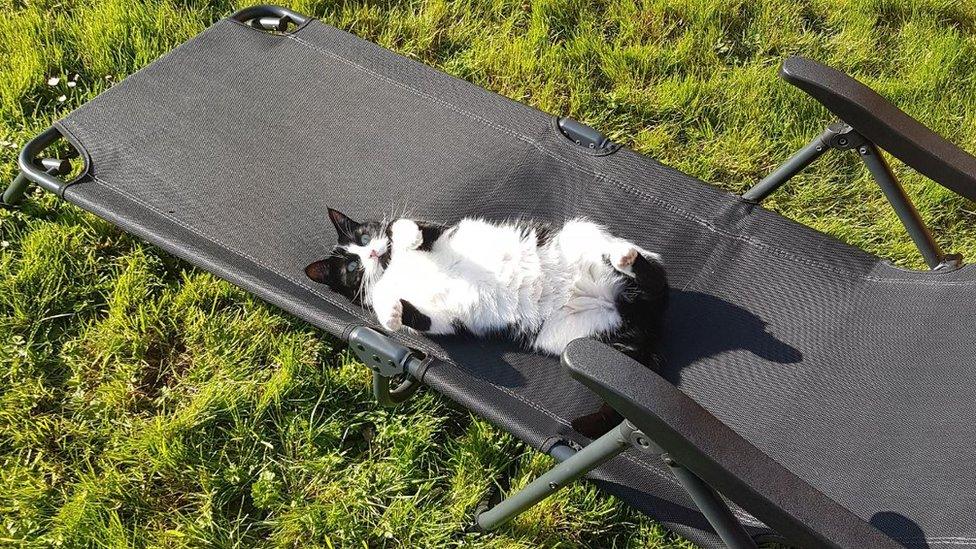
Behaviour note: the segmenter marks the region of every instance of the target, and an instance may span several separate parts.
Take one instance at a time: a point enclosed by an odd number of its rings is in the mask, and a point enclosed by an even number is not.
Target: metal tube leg
[[[18,174],[11,184],[7,187],[2,196],[2,202],[6,205],[16,205],[21,202],[29,184],[29,181],[23,172],[18,172]]]
[[[391,377],[374,370],[372,387],[374,395],[380,405],[387,406],[393,406],[406,401],[419,389],[420,383],[416,376],[423,362],[415,357],[409,357],[404,367],[408,375],[397,387],[391,387]]]
[[[477,525],[484,530],[493,530],[523,512],[590,471],[623,452],[631,444],[630,436],[636,430],[629,422],[624,421],[617,427],[566,459],[510,497],[488,510],[479,513],[476,518]]]
[[[555,459],[558,463],[562,463],[577,453],[578,450],[564,443],[557,443],[548,450],[549,455]]]
[[[944,254],[926,227],[920,216],[875,145],[871,143],[866,143],[858,148],[858,153],[875,179],[919,250],[929,268],[933,269],[939,266],[944,258]]]
[[[757,544],[748,534],[728,506],[716,492],[696,475],[683,467],[666,454],[663,457],[665,463],[715,530],[725,545],[731,549],[757,549]]]
[[[821,156],[829,149],[828,141],[835,132],[829,129],[792,156],[775,170],[742,195],[743,199],[754,202],[760,202],[798,173],[804,169]]]

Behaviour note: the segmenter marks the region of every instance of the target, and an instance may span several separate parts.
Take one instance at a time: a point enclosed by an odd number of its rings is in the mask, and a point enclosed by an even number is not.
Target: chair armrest
[[[976,200],[976,158],[934,132],[895,106],[879,94],[842,72],[808,59],[794,56],[785,60],[781,68],[780,76],[810,95],[863,136],[930,179],[971,200]]]
[[[569,344],[562,357],[563,363],[573,377],[592,390],[654,441],[675,460],[706,483],[799,547],[886,548],[902,547],[870,525],[786,469],[743,438],[667,381],[644,366],[602,343],[592,340],[580,339]]]

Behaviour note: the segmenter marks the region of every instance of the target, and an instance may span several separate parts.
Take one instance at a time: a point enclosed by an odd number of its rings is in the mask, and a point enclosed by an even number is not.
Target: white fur
[[[531,348],[558,355],[572,339],[614,331],[622,322],[614,304],[625,276],[633,276],[631,266],[638,252],[650,259],[658,258],[631,243],[613,236],[600,225],[581,219],[569,221],[540,248],[534,234],[524,235],[516,223],[492,223],[478,219],[464,219],[434,242],[429,251],[417,251],[423,235],[413,221],[400,219],[390,227],[391,243],[379,238],[367,248],[393,250],[386,270],[377,277],[378,264],[367,261],[371,250],[353,246],[348,247],[359,254],[367,268],[364,296],[385,328],[394,331],[402,328],[402,298],[432,319],[429,334],[454,333],[454,323],[458,321],[475,334],[482,335],[514,326],[529,338]]]

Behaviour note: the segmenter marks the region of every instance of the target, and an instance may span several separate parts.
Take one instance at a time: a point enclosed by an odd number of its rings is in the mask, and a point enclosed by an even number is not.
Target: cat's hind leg
[[[621,239],[613,238],[609,243],[606,258],[614,269],[623,274],[633,278],[638,277],[638,270],[647,269],[647,264],[652,262],[660,266],[661,262],[661,255],[647,251],[628,241]]]

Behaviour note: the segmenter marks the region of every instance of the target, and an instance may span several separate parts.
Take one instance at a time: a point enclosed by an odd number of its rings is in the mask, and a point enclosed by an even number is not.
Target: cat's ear
[[[338,242],[343,243],[354,241],[354,232],[360,224],[354,221],[344,214],[331,208],[328,208],[328,214],[330,219],[337,230],[338,238]]]
[[[310,264],[305,268],[305,272],[308,278],[316,282],[326,284],[330,275],[330,266],[328,260],[319,260]]]

